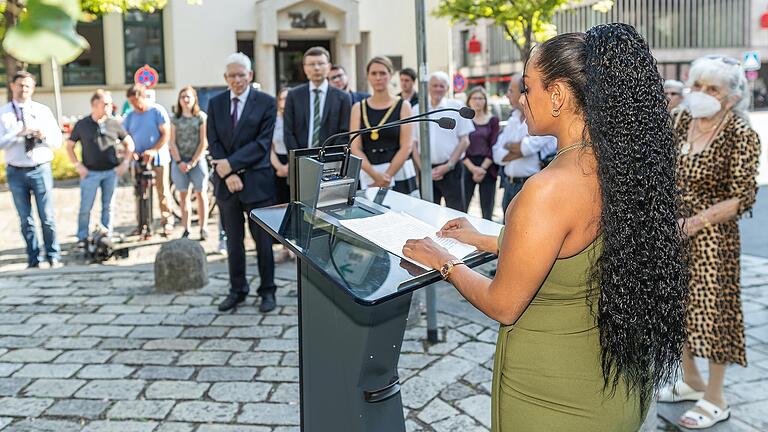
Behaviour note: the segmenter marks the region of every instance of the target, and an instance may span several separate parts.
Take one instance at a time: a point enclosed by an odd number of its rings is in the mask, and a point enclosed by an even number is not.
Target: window
[[[103,24],[100,18],[91,22],[78,22],[76,31],[88,41],[90,48],[82,53],[79,57],[72,62],[63,66],[62,71],[64,85],[101,85],[105,84],[105,66],[104,47]]]
[[[245,54],[250,60],[252,65],[252,69],[256,70],[255,57],[255,33],[251,32],[236,32],[236,51]]]
[[[166,82],[164,58],[164,45],[162,12],[149,13],[133,10],[125,13],[123,18],[125,69],[126,84],[133,84],[136,70],[147,64],[157,70],[159,75],[159,82]]]
[[[42,87],[43,85],[41,77],[41,66],[38,64],[28,64],[26,68],[22,68],[35,75],[36,87]],[[0,61],[0,85],[7,88],[7,81],[8,79],[6,69],[4,62]],[[0,55],[4,55],[1,51]]]
[[[460,66],[464,67],[469,66],[468,46],[469,40],[469,30],[462,30],[460,33],[460,45],[461,49],[460,56],[461,61],[460,62]]]

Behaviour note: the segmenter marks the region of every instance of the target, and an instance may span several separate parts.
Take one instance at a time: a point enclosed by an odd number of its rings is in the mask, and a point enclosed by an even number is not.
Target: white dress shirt
[[[557,146],[557,139],[552,136],[529,136],[527,124],[521,120],[522,114],[519,110],[514,110],[510,116],[506,125],[493,147],[493,159],[496,164],[504,167],[504,174],[511,178],[518,177],[529,177],[540,171],[540,164],[539,153],[546,154],[553,153]],[[520,142],[520,151],[524,157],[509,161],[502,161],[509,153],[505,145],[511,142]]]
[[[329,84],[327,79],[318,87],[312,82],[310,81],[308,86],[309,94],[309,99],[308,116],[309,120],[308,129],[308,147],[312,147],[312,135],[314,123],[314,106],[315,94],[314,89],[319,87],[320,104],[319,108],[321,123],[322,120],[327,93]]]
[[[244,107],[248,99],[249,94],[251,90],[250,84],[243,93],[238,96],[232,96],[232,92],[230,90],[230,117],[233,111],[234,105],[232,101],[235,97],[238,99],[237,110],[237,118],[238,124],[241,119]]]
[[[443,129],[437,123],[429,122],[430,155],[432,165],[437,165],[446,163],[450,158],[454,150],[459,144],[461,138],[467,136],[476,129],[474,124],[471,120],[461,117],[458,112],[448,111],[427,116],[431,119],[438,119],[442,117],[448,117],[452,118],[456,121],[456,125],[454,129]],[[428,111],[446,108],[451,108],[460,109],[463,105],[457,101],[446,98],[443,98],[437,107],[428,107]],[[412,128],[414,139],[418,145],[420,134],[419,132],[420,128],[416,125]],[[413,114],[419,113],[419,105],[417,104],[412,107]]]
[[[9,165],[20,167],[31,167],[52,161],[53,157],[52,149],[60,147],[62,143],[62,134],[57,122],[50,109],[44,105],[31,100],[23,104],[12,102],[0,107],[0,149],[5,150],[5,162]],[[25,123],[27,128],[40,130],[44,136],[43,145],[37,145],[29,154],[25,150],[25,138],[17,136],[24,128]],[[19,106],[23,112],[24,122],[20,120]]]

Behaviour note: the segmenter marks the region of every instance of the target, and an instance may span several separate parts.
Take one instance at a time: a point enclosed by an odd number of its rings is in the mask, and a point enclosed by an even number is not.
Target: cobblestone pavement
[[[221,258],[209,255],[210,284],[202,289],[175,295],[153,294],[152,247],[135,251],[130,259],[107,265],[79,265],[73,257],[67,267],[58,270],[10,271],[18,263],[0,267],[0,431],[234,432],[298,432],[297,308],[294,265],[284,264],[277,268],[279,308],[262,316],[254,305],[255,295],[235,314],[220,314],[215,306],[227,292],[227,272]],[[497,325],[462,300],[450,286],[438,287],[441,342],[433,345],[426,343],[424,325],[407,330],[399,366],[408,432],[487,431],[490,425],[490,377]],[[749,368],[732,367],[727,374],[727,397],[733,408],[733,417],[716,431],[768,431],[768,259],[743,256],[743,280]],[[660,406],[661,414],[681,410],[684,405]],[[0,250],[2,263],[12,246],[4,240]],[[0,207],[0,222],[10,226],[7,213]],[[257,274],[253,259],[249,258],[249,275]],[[662,423],[661,430],[674,430]]]
[[[220,314],[215,307],[227,290],[226,270],[222,264],[210,264],[211,282],[205,288],[177,295],[153,294],[153,276],[149,266],[139,265],[132,268],[83,267],[4,274],[0,281],[0,428],[9,431],[112,431],[285,432],[298,430],[297,308],[293,266],[286,264],[278,267],[278,310],[262,316],[250,301],[235,314]],[[490,425],[490,384],[496,325],[461,300],[450,287],[437,288],[441,299],[439,321],[442,328],[442,342],[432,345],[425,342],[423,325],[407,330],[399,364],[408,431],[487,431]],[[734,413],[725,430],[768,431],[765,415],[768,407],[768,260],[745,257],[744,275],[749,368],[733,367],[728,373],[728,395]]]

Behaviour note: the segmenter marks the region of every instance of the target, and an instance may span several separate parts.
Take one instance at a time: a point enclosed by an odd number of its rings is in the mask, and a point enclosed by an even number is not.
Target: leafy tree
[[[563,8],[585,2],[582,0],[440,0],[438,6],[432,13],[438,17],[448,17],[453,22],[462,22],[472,25],[476,25],[478,20],[486,19],[503,28],[508,38],[513,42],[520,52],[523,62],[527,61],[531,47],[536,42],[542,42],[557,34],[556,26],[551,22],[555,13]],[[593,3],[593,8],[601,12],[607,12],[613,5],[613,0],[601,0]]]
[[[169,0],[0,0],[0,43],[4,49],[0,50],[6,70],[7,81],[10,85],[11,77],[19,70],[26,67],[28,63],[41,63],[52,57],[57,59],[62,64],[73,60],[88,46],[86,41],[74,31],[77,21],[88,21],[109,13],[121,13],[136,9],[150,13],[164,8]],[[201,4],[203,0],[186,0],[190,4]],[[14,52],[17,57],[10,56],[9,51]]]

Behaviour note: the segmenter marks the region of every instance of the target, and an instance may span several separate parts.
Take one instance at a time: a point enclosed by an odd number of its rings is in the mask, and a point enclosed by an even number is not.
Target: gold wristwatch
[[[447,280],[456,265],[466,265],[463,261],[459,259],[451,259],[440,268],[440,273],[443,280]]]

